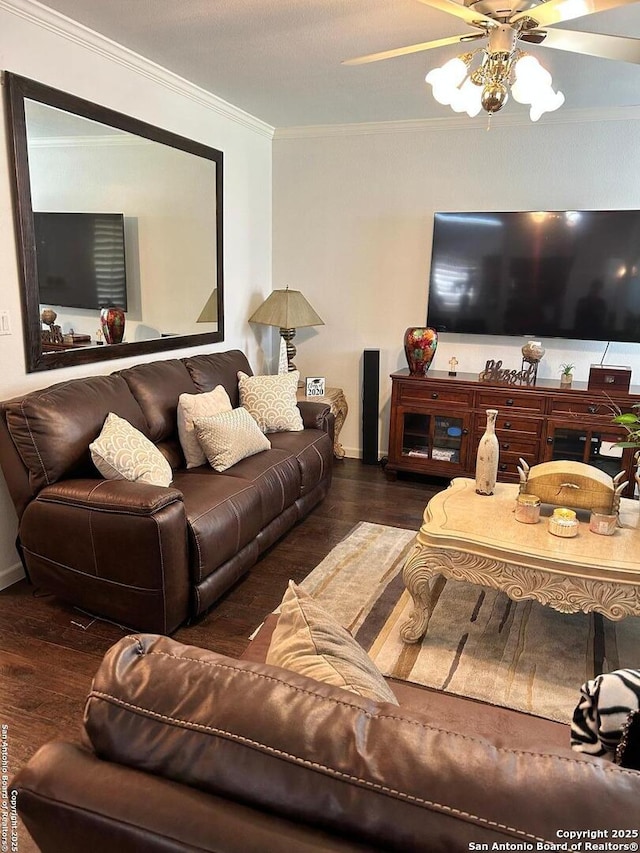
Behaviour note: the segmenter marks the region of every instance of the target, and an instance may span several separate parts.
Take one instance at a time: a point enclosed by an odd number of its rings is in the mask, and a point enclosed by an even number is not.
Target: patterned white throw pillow
[[[271,444],[246,409],[241,407],[211,417],[195,418],[194,425],[196,435],[211,466],[218,472],[225,471],[237,462],[252,455],[271,448]]]
[[[249,376],[241,371],[238,373],[240,404],[249,412],[263,432],[300,431],[304,428],[300,411],[297,406],[297,391],[299,376],[299,370],[280,375]]]
[[[232,405],[228,394],[222,385],[218,385],[212,391],[198,394],[188,394],[184,393],[180,395],[177,410],[177,421],[179,438],[188,469],[205,465],[207,460],[196,435],[194,425],[194,419],[212,416],[232,410]]]
[[[143,482],[158,486],[169,486],[173,478],[171,467],[166,459],[153,443],[127,421],[113,413],[109,413],[98,438],[89,445],[92,459],[96,467],[105,478],[112,480],[123,479]]]

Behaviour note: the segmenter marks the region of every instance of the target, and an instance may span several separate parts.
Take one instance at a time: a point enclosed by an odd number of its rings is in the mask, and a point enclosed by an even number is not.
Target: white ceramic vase
[[[492,495],[496,486],[499,455],[499,443],[495,431],[495,427],[498,410],[494,409],[486,409],[487,420],[486,429],[478,445],[476,465],[476,493],[482,495]]]

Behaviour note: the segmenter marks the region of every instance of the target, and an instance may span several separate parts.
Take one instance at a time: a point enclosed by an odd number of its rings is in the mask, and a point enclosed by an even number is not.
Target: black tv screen
[[[70,213],[34,212],[37,263],[40,303],[71,308],[96,309],[115,306],[127,310],[127,299],[125,261],[124,216],[118,213]]]
[[[460,212],[435,214],[427,323],[440,331],[474,334],[511,335],[609,341],[640,342],[640,210],[601,211]]]

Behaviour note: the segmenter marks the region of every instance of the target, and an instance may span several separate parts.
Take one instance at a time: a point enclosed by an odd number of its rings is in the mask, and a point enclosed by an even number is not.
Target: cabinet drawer
[[[562,413],[568,415],[576,414],[585,415],[592,417],[603,417],[609,421],[613,418],[614,414],[612,410],[612,401],[599,398],[588,399],[583,398],[579,399],[568,395],[565,397],[556,397],[552,398],[551,413]],[[625,401],[620,404],[620,408],[624,411],[630,411],[631,407],[628,401]]]
[[[536,440],[541,436],[543,420],[525,416],[514,413],[515,417],[508,413],[503,414],[499,412],[496,422],[496,432],[500,442],[508,441],[511,436],[520,440]],[[474,431],[482,435],[486,426],[486,415],[477,412]]]
[[[445,403],[463,407],[471,407],[472,392],[448,386],[438,387],[433,384],[424,387],[419,381],[400,385],[400,404],[412,406],[418,405],[423,406],[427,405],[431,402]]]
[[[519,476],[517,468],[520,464],[520,458],[524,459],[530,467],[537,463],[537,456],[533,453],[504,453],[500,452],[498,467],[498,480],[511,479],[519,480]]]
[[[520,390],[494,390],[478,391],[476,406],[478,408],[495,408],[499,410],[504,409],[537,412],[544,412],[545,399],[543,395]]]
[[[498,436],[499,440],[499,448],[500,456],[510,453],[518,456],[522,456],[528,460],[528,455],[536,456],[538,444],[537,436],[530,434],[523,435],[516,433],[512,435],[503,433]],[[474,439],[474,448],[478,445],[483,432],[476,432]]]

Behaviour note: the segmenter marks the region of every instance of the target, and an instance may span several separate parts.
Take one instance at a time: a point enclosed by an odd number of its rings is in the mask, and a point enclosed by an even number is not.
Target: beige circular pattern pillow
[[[258,376],[249,376],[241,371],[238,374],[240,404],[251,414],[263,433],[285,431],[300,431],[304,428],[302,418],[297,405],[297,391],[300,371],[293,371],[286,374]]]
[[[113,413],[109,413],[98,438],[89,445],[92,460],[99,472],[107,479],[113,480],[120,479],[143,482],[159,486],[169,486],[173,478],[172,470],[167,460],[153,443],[126,420]]]

